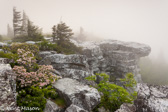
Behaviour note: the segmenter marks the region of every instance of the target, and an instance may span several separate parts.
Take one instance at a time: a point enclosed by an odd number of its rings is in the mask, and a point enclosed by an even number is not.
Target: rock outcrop
[[[53,55],[49,55],[44,58],[39,64],[45,65],[44,64],[48,65],[52,65],[54,69],[58,71],[58,73],[59,71],[62,77],[66,77],[78,80],[79,81],[85,82],[84,81],[85,77],[87,77],[91,75],[92,75],[92,74],[89,69],[89,65],[88,65],[86,56],[82,55],[75,54],[71,55],[57,54],[51,54]]]
[[[97,42],[90,42],[78,43],[74,41],[72,42],[78,46],[83,47],[83,54],[79,55],[79,54],[66,55],[62,54],[58,54],[50,52],[42,52],[40,55],[44,58],[38,63],[41,64],[52,65],[56,71],[55,74],[59,74],[64,78],[60,80],[59,80],[53,85],[57,90],[64,98],[68,106],[69,106],[66,111],[69,112],[73,110],[74,111],[82,111],[80,112],[90,111],[98,104],[100,96],[96,91],[91,89],[87,86],[82,85],[84,84],[78,83],[81,82],[87,84],[85,78],[86,77],[90,76],[95,73],[100,73],[104,72],[110,76],[110,81],[115,81],[116,84],[121,85],[122,85],[118,79],[123,78],[128,73],[133,73],[135,78],[137,82],[142,82],[141,78],[140,69],[138,65],[138,62],[141,57],[148,56],[151,51],[151,49],[148,45],[132,42],[126,42],[114,40],[105,40],[107,41]],[[121,112],[125,110],[134,112],[135,106],[130,106],[125,104],[121,106],[120,110],[117,112]],[[72,80],[75,79],[77,80]],[[93,98],[93,103],[92,101]]]
[[[93,74],[94,73],[99,73],[103,72],[109,75],[110,75],[110,80],[113,81],[116,79],[117,83],[118,83],[117,79],[122,78],[126,75],[125,74],[130,72],[134,74],[134,78],[135,78],[137,82],[142,82],[140,73],[139,72],[140,70],[138,64],[140,57],[148,56],[151,50],[151,49],[148,45],[132,42],[126,42],[114,40],[105,40],[107,41],[97,42],[88,42],[80,43],[80,44],[75,41],[72,42],[78,46],[83,47],[83,53],[82,55],[78,55],[76,54],[72,55],[54,54],[50,52],[45,52],[41,53],[42,57],[44,57],[40,63],[41,64],[51,64],[57,70],[62,74],[62,77],[66,77],[74,79],[76,79],[79,81],[83,81],[84,78]]]
[[[68,78],[65,78],[61,79],[57,81],[53,84],[53,87],[56,88],[56,89],[60,96],[61,96],[65,99],[67,106],[70,106],[71,104],[75,105],[79,108],[77,108],[73,106],[74,107],[68,107],[70,108],[74,108],[78,110],[80,108],[83,109],[83,110],[90,111],[97,106],[100,102],[100,96],[98,91],[97,90],[97,89],[90,87],[86,85],[84,85],[81,83],[75,80]],[[66,111],[69,112],[71,111],[68,111],[69,109]]]
[[[143,84],[138,84],[138,96],[136,101],[135,102],[136,109],[137,111],[135,112],[168,112],[168,86],[159,86],[146,84],[142,83]]]
[[[111,76],[111,80],[119,78],[124,77],[126,73],[130,72],[134,74],[137,81],[138,82],[142,82],[141,80],[141,76],[139,72],[140,70],[138,64],[140,57],[148,56],[151,50],[151,49],[148,45],[132,42],[126,42],[114,40],[109,40],[100,42],[96,43],[92,42],[87,42],[79,44],[77,45],[83,47],[84,49],[83,55],[86,55],[88,59],[88,63],[90,67],[91,70],[95,73],[100,72],[104,72]]]
[[[16,103],[16,77],[14,73],[13,74],[12,69],[10,65],[8,64],[4,64],[6,63],[6,59],[4,58],[0,58],[2,64],[0,64],[0,111],[5,111],[5,112],[7,111],[12,112],[16,111],[14,112],[20,112],[19,108],[17,108]]]

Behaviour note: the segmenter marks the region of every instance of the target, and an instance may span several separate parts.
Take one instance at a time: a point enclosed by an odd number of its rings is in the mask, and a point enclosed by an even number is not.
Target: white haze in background
[[[79,28],[82,26],[86,32],[104,39],[114,39],[126,41],[133,41],[147,44],[152,47],[152,51],[151,56],[157,57],[161,51],[165,58],[168,56],[167,47],[168,49],[168,0],[0,0],[0,34],[6,34],[7,26],[8,22],[12,27],[12,10],[13,6],[16,6],[18,11],[24,10],[31,20],[37,25],[42,28],[44,33],[51,33],[52,26],[56,24],[61,20],[71,27],[75,33],[79,33]]]

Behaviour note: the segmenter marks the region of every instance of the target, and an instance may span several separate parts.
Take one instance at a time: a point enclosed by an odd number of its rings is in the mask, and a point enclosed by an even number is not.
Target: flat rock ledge
[[[74,109],[75,107],[78,111],[79,109],[77,107],[81,108],[82,109],[86,111],[80,111],[78,112],[82,112],[89,111],[89,112],[97,106],[100,102],[100,95],[98,91],[97,90],[97,89],[90,87],[79,82],[75,80],[68,78],[64,78],[62,79],[61,79],[57,81],[53,84],[53,87],[56,89],[60,96],[61,96],[65,99],[67,106],[67,107],[70,106],[69,108],[73,108]],[[69,109],[67,109],[67,111],[68,112],[70,112]],[[76,106],[73,106],[74,104]],[[72,103],[73,105],[71,105]],[[75,110],[74,112],[76,112]]]
[[[138,62],[141,57],[147,56],[150,54],[151,50],[150,46],[147,45],[134,42],[127,42],[115,40],[102,40],[104,41],[96,42],[81,42],[81,43],[72,41],[78,46],[83,47],[83,55],[84,55],[88,58],[88,62],[90,70],[94,72],[92,73],[98,73],[103,72],[109,75],[112,79],[115,78],[122,78],[124,77],[126,73],[133,73],[135,78],[138,83],[142,82],[141,78],[140,69],[138,65]]]

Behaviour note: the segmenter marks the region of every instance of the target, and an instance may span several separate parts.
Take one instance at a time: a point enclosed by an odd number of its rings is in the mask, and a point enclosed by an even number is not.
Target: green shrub
[[[133,88],[137,83],[134,78],[134,75],[131,73],[127,73],[125,78],[124,79],[120,79],[121,82],[124,82],[125,89],[127,87],[132,87]]]
[[[103,93],[103,95],[101,97],[101,102],[99,106],[99,107],[103,107],[107,110],[110,110],[110,112],[114,112],[116,110],[124,103],[133,103],[134,99],[135,99],[137,94],[135,93],[137,92],[130,93],[125,89],[122,87],[115,84],[113,84],[109,83],[109,75],[108,75],[104,73],[99,73],[101,74],[97,74],[93,76],[88,77],[85,79],[92,81],[96,81],[97,76],[101,77],[104,79],[100,81],[95,88],[97,88],[99,92]],[[136,82],[136,81],[131,78],[133,77],[129,75],[127,75],[129,76],[124,79],[122,79],[123,82],[127,81],[126,82],[127,87],[131,87],[137,83],[133,83]],[[133,81],[128,81],[131,80]]]
[[[22,49],[26,51],[30,51],[34,54],[36,59],[39,60],[40,60],[40,58],[38,54],[39,53],[39,49],[37,45],[35,45],[24,43],[15,43],[10,46],[3,46],[2,48],[5,53],[10,53],[17,54],[17,50],[20,49]]]
[[[66,107],[66,104],[64,99],[60,97],[57,97],[54,101],[57,105],[63,108]]]
[[[82,48],[80,47],[78,47],[73,43],[69,41],[65,41],[60,44],[60,45],[63,49],[64,47],[64,50],[68,53],[72,53],[70,52],[75,53],[82,53]]]
[[[45,40],[39,43],[36,44],[38,45],[40,50],[43,51],[52,50],[56,50],[57,46],[57,44],[53,44]]]
[[[18,55],[17,54],[9,53],[5,53],[2,51],[0,51],[0,56],[1,58],[5,58],[17,60],[18,59]]]
[[[37,112],[42,112],[45,107],[46,101],[46,99],[50,99],[56,103],[58,105],[62,107],[65,107],[65,103],[64,99],[60,98],[58,95],[58,94],[55,89],[54,90],[50,84],[49,86],[41,88],[41,89],[37,86],[38,87],[30,86],[32,87],[27,87],[19,91],[18,90],[17,101],[17,105],[21,107],[21,106],[24,107],[37,107],[41,110],[34,111]],[[29,111],[25,111],[23,112],[27,112]]]
[[[16,65],[17,65],[19,64],[15,61],[19,58],[18,55],[18,54],[9,53],[5,53],[2,51],[0,51],[0,57],[3,58],[7,58],[13,60],[13,62],[12,60],[10,64],[12,68]]]
[[[39,49],[37,45],[35,45],[24,43],[13,43],[10,47],[8,46],[3,46],[3,48],[1,48],[5,51],[3,52],[10,52],[16,54],[18,49],[22,49],[26,51],[30,51],[34,54],[37,55],[39,53]]]
[[[44,94],[45,98],[47,98],[56,99],[58,96],[58,94],[55,89],[52,88],[52,86],[49,86],[47,87],[42,90]]]
[[[56,43],[52,44],[54,43],[50,43],[47,41],[41,41],[43,42],[36,44],[38,45],[40,50],[42,51],[51,50],[57,51],[59,53],[70,54],[81,53],[82,52],[82,48],[80,47],[75,46],[74,44],[68,41],[63,41],[65,42],[59,45]]]
[[[18,53],[17,52],[18,49],[22,49],[26,51],[30,51],[35,55],[37,55],[39,53],[39,49],[37,45],[35,45],[24,43],[20,43],[18,44],[17,42],[16,44],[12,44],[10,48],[10,52],[14,53]]]
[[[17,37],[12,39],[13,42],[20,42],[33,41],[40,41],[44,40],[43,36],[41,34],[37,34],[31,37],[29,36],[20,35],[22,36],[17,36]]]
[[[17,99],[17,105],[21,107],[37,107],[40,109],[38,110],[33,110],[33,112],[43,112],[44,107],[45,109],[46,99],[44,98],[44,94],[42,90],[43,89],[38,88],[40,87],[35,87],[31,86],[33,87],[22,89],[22,90],[18,92]],[[27,110],[21,110],[24,112],[30,112]]]

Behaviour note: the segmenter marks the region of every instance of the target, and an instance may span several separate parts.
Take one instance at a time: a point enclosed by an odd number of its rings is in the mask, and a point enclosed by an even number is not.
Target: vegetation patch
[[[105,74],[106,73],[102,73],[98,74],[97,72],[97,74],[86,78],[87,80],[92,81],[96,81],[97,77],[98,76],[102,78],[102,79],[95,87],[99,92],[103,94],[101,97],[101,102],[98,106],[98,107],[93,110],[96,112],[97,112],[99,107],[104,107],[105,109],[111,111],[109,112],[113,112],[119,108],[123,103],[133,103],[133,102],[135,99],[137,95],[137,92],[134,91],[133,93],[129,93],[124,87],[119,86],[115,84],[111,84],[109,81],[109,75]],[[131,73],[126,75],[126,78],[120,80],[126,84],[123,84],[127,87],[132,87],[136,85],[136,81],[133,78],[133,73],[132,75]]]
[[[67,107],[66,106],[65,100],[63,98],[59,97],[58,97],[54,100],[53,100],[57,105],[63,108]]]
[[[61,77],[55,75],[52,73],[53,67],[50,65],[39,65],[35,62],[37,62],[37,60],[34,54],[29,49],[26,49],[27,47],[22,47],[24,48],[27,50],[21,49],[17,49],[17,57],[16,61],[17,65],[13,65],[13,70],[16,74],[17,76],[16,81],[17,87],[16,89],[18,94],[17,97],[17,105],[21,107],[32,108],[36,107],[39,110],[32,110],[35,112],[42,112],[45,107],[46,101],[46,99],[56,100],[58,96],[58,94],[54,88],[51,87],[52,83],[53,83]],[[15,54],[11,53],[4,54],[0,52],[1,54],[8,58],[12,58],[14,57],[10,57],[10,54],[14,55]],[[31,110],[24,110],[24,109],[21,111],[28,112]]]
[[[82,53],[82,48],[80,47],[78,47],[69,41],[66,41],[60,45],[56,43],[51,43],[47,41],[43,41],[37,44],[41,52],[42,51],[56,51],[58,53],[69,54],[73,54],[78,53],[78,54]]]

